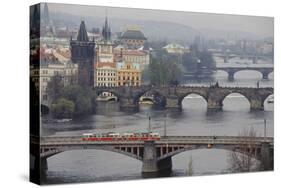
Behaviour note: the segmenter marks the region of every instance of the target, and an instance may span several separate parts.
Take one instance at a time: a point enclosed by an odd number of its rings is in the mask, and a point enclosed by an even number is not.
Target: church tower
[[[114,59],[113,48],[113,44],[111,40],[111,29],[110,29],[107,17],[106,15],[104,26],[103,24],[102,33],[102,39],[98,44],[97,62],[102,63],[113,63]]]
[[[72,37],[70,42],[71,50],[71,59],[73,62],[78,64],[78,81],[79,85],[90,86],[94,85],[93,84],[93,80],[94,74],[93,67],[95,51],[95,44],[94,37],[92,41],[90,41],[86,30],[85,22],[81,20],[81,22],[77,37],[77,40],[72,40]]]

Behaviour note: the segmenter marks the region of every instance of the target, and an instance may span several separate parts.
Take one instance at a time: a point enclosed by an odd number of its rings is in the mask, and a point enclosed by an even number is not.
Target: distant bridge
[[[229,95],[233,93],[239,93],[247,98],[250,104],[251,110],[264,110],[264,102],[268,96],[273,94],[273,88],[269,87],[265,88],[236,87],[220,87],[218,85],[214,86],[207,87],[201,86],[164,86],[160,87],[146,86],[130,87],[126,86],[114,87],[94,87],[93,89],[97,96],[98,96],[104,92],[108,92],[114,94],[118,99],[120,104],[121,110],[129,110],[138,109],[139,103],[140,98],[148,92],[161,99],[162,103],[165,108],[182,109],[182,102],[185,97],[191,94],[197,94],[203,97],[207,102],[207,109],[213,109],[218,110],[222,109],[223,104],[223,100]]]
[[[219,70],[224,71],[228,73],[228,80],[232,81],[233,79],[234,81],[234,74],[240,71],[247,70],[252,70],[260,72],[262,74],[262,78],[264,79],[268,79],[268,75],[273,72],[273,65],[262,65],[256,66],[250,65],[252,66],[218,66],[213,70]]]
[[[105,150],[119,153],[136,159],[142,161],[142,172],[147,173],[156,172],[164,170],[172,170],[172,157],[182,152],[198,149],[221,149],[238,152],[249,151],[257,160],[261,160],[265,164],[265,169],[273,169],[273,146],[274,142],[272,137],[250,137],[228,136],[171,136],[161,137],[161,140],[157,141],[86,141],[82,141],[82,136],[74,136],[70,137],[41,137],[40,146],[40,165],[42,170],[47,170],[47,158],[62,152],[70,150],[79,150],[92,149]],[[38,140],[33,140],[32,144],[38,144]]]
[[[259,59],[271,59],[273,62],[273,55],[266,55],[250,54],[243,54],[227,53],[213,53],[214,58],[215,57],[219,57],[223,59],[224,63],[229,63],[229,59],[236,58],[247,59],[251,59],[253,64],[256,64]]]

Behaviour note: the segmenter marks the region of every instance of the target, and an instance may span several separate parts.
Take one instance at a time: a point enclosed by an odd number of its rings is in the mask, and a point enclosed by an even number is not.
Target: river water
[[[42,135],[59,136],[80,135],[87,132],[124,132],[145,131],[148,127],[148,116],[151,116],[151,124],[154,131],[164,134],[164,125],[165,119],[167,126],[167,135],[231,135],[235,136],[247,129],[254,128],[257,132],[257,134],[262,136],[264,131],[264,119],[267,119],[267,135],[272,136],[274,132],[273,121],[273,104],[265,102],[265,111],[255,112],[250,111],[250,105],[246,98],[239,94],[232,94],[225,98],[222,112],[208,112],[206,101],[201,97],[195,94],[191,94],[184,99],[182,105],[183,109],[182,112],[167,112],[167,118],[164,117],[165,111],[161,110],[155,110],[149,105],[141,105],[138,113],[127,113],[118,111],[118,102],[99,102],[96,114],[71,123],[53,124],[43,124],[41,128]],[[141,169],[142,163],[135,159],[120,154],[107,151],[97,150],[75,150],[61,153],[48,158],[48,170],[44,182],[50,184],[54,183],[83,182],[137,179],[142,179]],[[173,157],[173,171],[171,176],[185,176],[191,156],[193,160],[194,175],[218,174],[229,172],[229,152],[224,150],[214,149],[202,149],[200,150],[186,151]],[[269,74],[269,80],[261,80],[261,74],[253,71],[242,71],[235,74],[235,81],[231,82],[227,81],[227,74],[223,72],[218,72],[214,74],[214,79],[224,86],[241,86],[256,87],[258,79],[260,82],[260,87],[273,87],[273,74]],[[186,82],[187,85],[208,85],[213,81],[206,80],[199,83],[194,81]]]

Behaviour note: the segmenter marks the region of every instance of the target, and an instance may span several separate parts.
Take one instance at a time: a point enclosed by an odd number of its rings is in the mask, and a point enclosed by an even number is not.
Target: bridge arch
[[[238,70],[234,72],[234,79],[238,79],[240,78],[242,79],[244,75],[246,75],[245,73],[248,72],[252,74],[247,74],[247,78],[248,77],[250,76],[250,78],[257,79],[262,79],[263,77],[263,72],[259,70],[251,70],[246,69],[244,70]]]
[[[274,78],[274,71],[273,71],[268,74],[268,78],[273,80]]]
[[[115,148],[109,147],[104,147],[92,146],[88,146],[85,148],[80,148],[75,146],[71,147],[67,146],[69,147],[63,147],[56,149],[52,150],[46,155],[41,158],[46,158],[46,159],[63,152],[77,150],[101,150],[106,151],[113,152],[128,156],[129,157],[142,161],[142,157],[134,153],[134,150],[128,150],[128,148],[126,152],[126,147]],[[141,155],[143,152],[143,148],[141,151],[139,151]]]
[[[159,157],[157,160],[159,161],[169,157],[172,157],[176,155],[180,154],[184,152],[195,150],[212,150],[216,149],[219,150],[223,150],[233,152],[233,151],[241,154],[245,154],[240,150],[236,148],[238,147],[234,146],[218,146],[220,147],[215,146],[210,148],[206,148],[206,145],[203,145],[199,146],[194,146],[192,147],[179,149],[172,152],[170,152],[164,155]],[[253,158],[257,160],[260,160],[260,157],[257,155],[255,155]],[[258,151],[258,147],[257,149],[257,153],[261,151]]]
[[[272,111],[274,107],[274,95],[272,94],[268,94],[270,95],[267,95],[263,101],[263,103],[265,110],[267,110]]]
[[[241,98],[242,105],[247,105],[248,107],[245,106],[245,108],[251,109],[250,108],[251,105],[250,98],[248,98],[248,96],[241,92],[233,91],[235,92],[226,93],[228,94],[223,95],[220,102],[221,106],[227,108],[227,106],[229,105],[228,103],[232,102],[231,103],[233,104],[233,100],[229,100],[229,102],[227,101],[229,97],[230,98]],[[232,108],[236,106],[234,106],[232,105],[230,109],[234,109]],[[240,105],[239,105],[240,108],[242,106]],[[237,106],[237,104],[236,107],[239,107]]]
[[[201,102],[203,99],[204,103],[204,105],[203,103],[205,110],[207,107],[207,105],[208,101],[206,97],[207,96],[202,95],[201,93],[195,92],[190,92],[188,93],[187,93],[179,98],[179,106],[180,104],[183,108],[184,106],[184,101],[188,100],[188,97],[200,98],[199,99]],[[197,107],[200,104],[196,104]],[[190,102],[189,100],[188,102]]]
[[[138,96],[137,94],[134,100],[135,101],[133,102],[138,104],[140,102],[141,98],[151,101],[154,104],[160,106],[164,106],[166,102],[166,97],[163,95],[162,95],[161,91],[155,90],[157,89],[149,88],[147,89],[142,92],[138,93]]]

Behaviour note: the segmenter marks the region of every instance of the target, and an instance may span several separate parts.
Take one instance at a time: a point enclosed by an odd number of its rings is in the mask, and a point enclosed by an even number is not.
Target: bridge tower
[[[70,40],[71,52],[71,59],[73,62],[78,64],[78,82],[80,85],[91,86],[93,85],[94,72],[93,67],[95,51],[95,46],[94,37],[92,41],[90,41],[86,30],[85,22],[81,20],[81,22],[77,37],[77,40]]]

